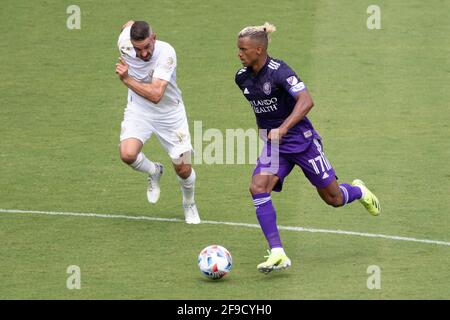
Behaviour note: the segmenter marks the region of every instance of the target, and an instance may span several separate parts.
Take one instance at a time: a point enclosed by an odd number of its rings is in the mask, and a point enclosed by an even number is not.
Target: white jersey
[[[151,83],[154,78],[168,81],[168,85],[162,98],[159,103],[155,104],[139,95],[129,88],[128,93],[128,104],[127,108],[134,108],[138,111],[147,113],[156,118],[163,118],[180,112],[185,113],[181,92],[176,83],[176,67],[177,63],[175,49],[169,44],[162,41],[156,40],[154,51],[150,61],[144,61],[137,57],[130,39],[130,33],[131,27],[125,27],[121,33],[118,40],[118,45],[120,53],[129,67],[128,71],[129,75],[138,81],[145,83]]]

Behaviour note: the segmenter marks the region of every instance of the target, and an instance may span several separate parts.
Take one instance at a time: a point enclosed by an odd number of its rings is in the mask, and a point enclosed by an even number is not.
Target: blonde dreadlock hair
[[[239,32],[238,35],[239,38],[248,37],[254,40],[256,40],[262,42],[265,47],[267,48],[268,44],[270,41],[270,34],[276,31],[276,27],[273,25],[265,21],[264,25],[258,26],[250,26],[246,27]]]

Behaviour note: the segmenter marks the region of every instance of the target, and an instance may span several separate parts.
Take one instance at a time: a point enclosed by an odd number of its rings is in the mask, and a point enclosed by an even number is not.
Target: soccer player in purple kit
[[[271,200],[271,191],[281,192],[284,179],[296,165],[300,167],[308,179],[316,188],[321,198],[330,206],[339,207],[346,205],[358,199],[373,216],[381,213],[378,199],[365,185],[361,180],[357,179],[350,184],[338,184],[334,170],[325,156],[321,139],[306,116],[314,104],[306,86],[293,70],[283,61],[270,57],[267,52],[270,33],[276,30],[274,26],[266,22],[263,26],[249,26],[239,32],[238,39],[239,59],[244,67],[237,72],[235,81],[254,111],[258,127],[267,133],[264,148],[254,170],[250,187],[258,221],[270,247],[269,254],[266,261],[256,266],[259,271],[265,273],[289,267],[291,263],[283,248],[276,222],[276,212]]]

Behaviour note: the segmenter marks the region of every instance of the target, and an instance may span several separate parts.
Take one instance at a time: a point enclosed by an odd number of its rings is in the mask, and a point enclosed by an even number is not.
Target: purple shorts
[[[271,156],[272,150],[265,145],[254,169],[253,176],[259,174],[267,174],[279,176],[279,180],[273,190],[278,192],[282,191],[282,187],[285,177],[289,175],[295,165],[299,166],[312,185],[318,188],[323,188],[329,185],[336,177],[335,172],[330,163],[325,156],[321,141],[317,139],[313,139],[309,146],[305,151],[298,153],[278,153],[279,157]]]

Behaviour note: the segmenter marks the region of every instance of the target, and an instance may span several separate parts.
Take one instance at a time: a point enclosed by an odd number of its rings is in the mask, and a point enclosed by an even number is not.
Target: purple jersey
[[[293,110],[296,103],[296,96],[301,90],[306,90],[306,86],[291,68],[287,64],[280,60],[268,57],[266,63],[256,75],[253,74],[251,67],[245,67],[239,70],[236,75],[235,81],[250,104],[255,114],[258,127],[269,131],[280,126]],[[280,153],[296,153],[301,152],[308,148],[311,142],[315,138],[321,139],[306,116],[301,121],[291,128],[283,139],[279,147]]]

